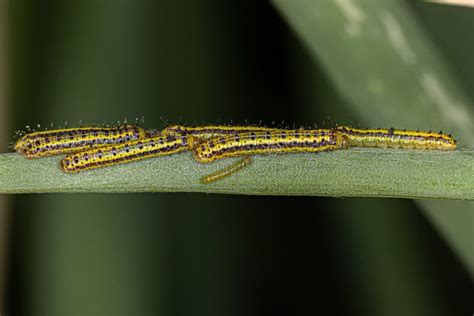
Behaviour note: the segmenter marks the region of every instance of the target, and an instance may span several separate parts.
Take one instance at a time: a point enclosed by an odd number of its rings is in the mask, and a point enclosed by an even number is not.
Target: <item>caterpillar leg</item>
[[[250,156],[248,156],[224,168],[213,173],[207,175],[201,178],[200,181],[203,184],[208,184],[224,178],[236,173],[241,170],[247,166],[251,164],[252,160]]]

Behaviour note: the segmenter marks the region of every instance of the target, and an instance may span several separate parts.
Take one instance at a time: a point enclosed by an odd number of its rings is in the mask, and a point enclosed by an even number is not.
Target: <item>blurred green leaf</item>
[[[372,127],[380,126],[417,129],[443,129],[456,134],[463,146],[472,147],[474,143],[474,114],[468,100],[448,67],[405,2],[390,0],[381,1],[371,0],[363,1],[341,0],[332,1],[290,0],[273,0],[275,5],[306,45],[313,59],[322,64],[329,76],[361,121]],[[428,215],[463,259],[466,265],[474,274],[474,248],[467,249],[459,245],[472,243],[472,237],[458,232],[466,230],[458,227],[459,217],[463,217],[462,223],[471,223],[472,204],[447,205],[441,210],[434,201],[419,201]],[[442,217],[443,223],[438,222]]]

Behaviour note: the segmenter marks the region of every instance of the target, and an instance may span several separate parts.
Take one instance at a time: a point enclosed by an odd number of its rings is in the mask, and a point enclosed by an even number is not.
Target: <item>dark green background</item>
[[[46,314],[50,315],[81,314],[235,315],[320,314],[326,310],[343,315],[468,315],[472,313],[472,286],[470,278],[446,243],[410,200],[344,199],[290,197],[249,197],[182,193],[178,194],[139,194],[27,195],[14,197],[8,299],[8,310],[15,315]],[[69,125],[110,123],[144,117],[146,128],[163,128],[167,123],[200,124],[259,124],[282,126],[332,126],[336,123],[358,125],[320,66],[312,61],[303,46],[271,5],[264,1],[133,1],[129,0],[47,1],[8,0],[12,130],[23,129],[25,125]],[[458,62],[466,45],[472,50],[474,44],[455,39],[456,29],[472,26],[473,14],[428,8],[419,5],[413,8],[428,29],[439,30],[431,35],[468,87],[474,85],[473,58],[465,64]]]

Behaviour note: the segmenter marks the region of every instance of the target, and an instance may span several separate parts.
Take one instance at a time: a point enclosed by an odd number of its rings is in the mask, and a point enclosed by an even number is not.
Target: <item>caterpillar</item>
[[[234,163],[215,172],[202,177],[200,181],[203,184],[208,184],[224,178],[236,173],[252,163],[252,158],[248,156]]]
[[[347,142],[345,137],[333,130],[327,129],[301,130],[283,130],[260,132],[255,132],[211,139],[203,143],[196,147],[194,154],[195,159],[202,163],[208,163],[222,158],[260,154],[285,153],[312,152],[316,152],[340,149],[347,147]]]
[[[393,128],[387,129],[359,129],[343,126],[336,127],[337,132],[346,137],[349,147],[370,147],[389,148],[412,149],[435,150],[452,150],[456,149],[456,141],[452,136],[441,133],[425,132],[421,131],[399,130]]]
[[[60,129],[30,133],[18,139],[14,146],[15,150],[30,159],[38,158],[48,156],[79,152],[90,148],[106,146],[112,144],[116,144],[145,138],[146,134],[145,130],[137,126],[131,125],[126,125],[118,127],[87,127]]]
[[[144,159],[177,153],[187,150],[187,137],[157,136],[151,137],[127,142],[88,150],[66,156],[61,162],[61,166],[64,171],[68,173],[74,173],[90,169],[94,169],[117,164],[121,164]]]
[[[256,133],[260,132],[275,131],[282,130],[277,128],[260,127],[252,126],[237,126],[217,125],[213,125],[194,127],[188,127],[180,125],[173,125],[168,127],[161,131],[161,134],[165,136],[167,135],[176,136],[191,136],[196,138],[200,140],[207,140],[216,137],[223,136],[227,136],[246,133],[256,132]]]

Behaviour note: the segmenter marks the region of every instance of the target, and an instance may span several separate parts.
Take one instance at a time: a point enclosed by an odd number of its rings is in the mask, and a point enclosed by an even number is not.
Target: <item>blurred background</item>
[[[423,106],[437,101],[422,97],[410,100],[411,115],[408,124],[400,100],[409,96],[399,66],[383,48],[388,38],[406,62],[414,61],[400,34],[400,28],[417,29],[430,44],[434,54],[417,59],[422,62],[443,60],[449,72],[449,77],[460,81],[458,88],[472,106],[474,78],[474,43],[467,33],[474,29],[474,10],[408,1],[298,1],[309,4],[315,23],[316,44],[304,37],[289,1],[143,1],[121,0],[49,1],[0,0],[0,152],[8,152],[16,130],[25,130],[25,126],[71,126],[110,123],[144,117],[146,128],[162,128],[167,124],[260,124],[283,127],[346,124],[356,126],[400,124],[399,128],[444,128],[466,136],[471,127],[461,120],[443,121],[433,117]],[[0,314],[5,315],[118,315],[307,315],[328,312],[338,315],[472,315],[474,294],[471,274],[454,246],[422,210],[434,207],[446,212],[458,207],[472,211],[472,203],[417,203],[411,200],[233,196],[178,193],[174,194],[48,194],[0,196]],[[369,81],[367,89],[357,88],[359,70],[346,77],[345,69],[382,62],[379,79],[402,84],[385,87],[391,94],[380,102],[367,93],[385,89],[378,80]],[[363,47],[372,55],[351,53],[360,51],[349,39],[359,36],[361,21],[375,31],[367,36],[372,45]],[[392,112],[361,111],[362,104],[375,104]],[[383,9],[379,24],[372,24],[369,9]],[[385,28],[388,35],[378,37],[376,30]],[[427,96],[434,86],[426,79]],[[341,40],[340,31],[347,32],[346,41]],[[472,215],[466,222],[473,228]],[[346,83],[337,78],[350,78]]]

